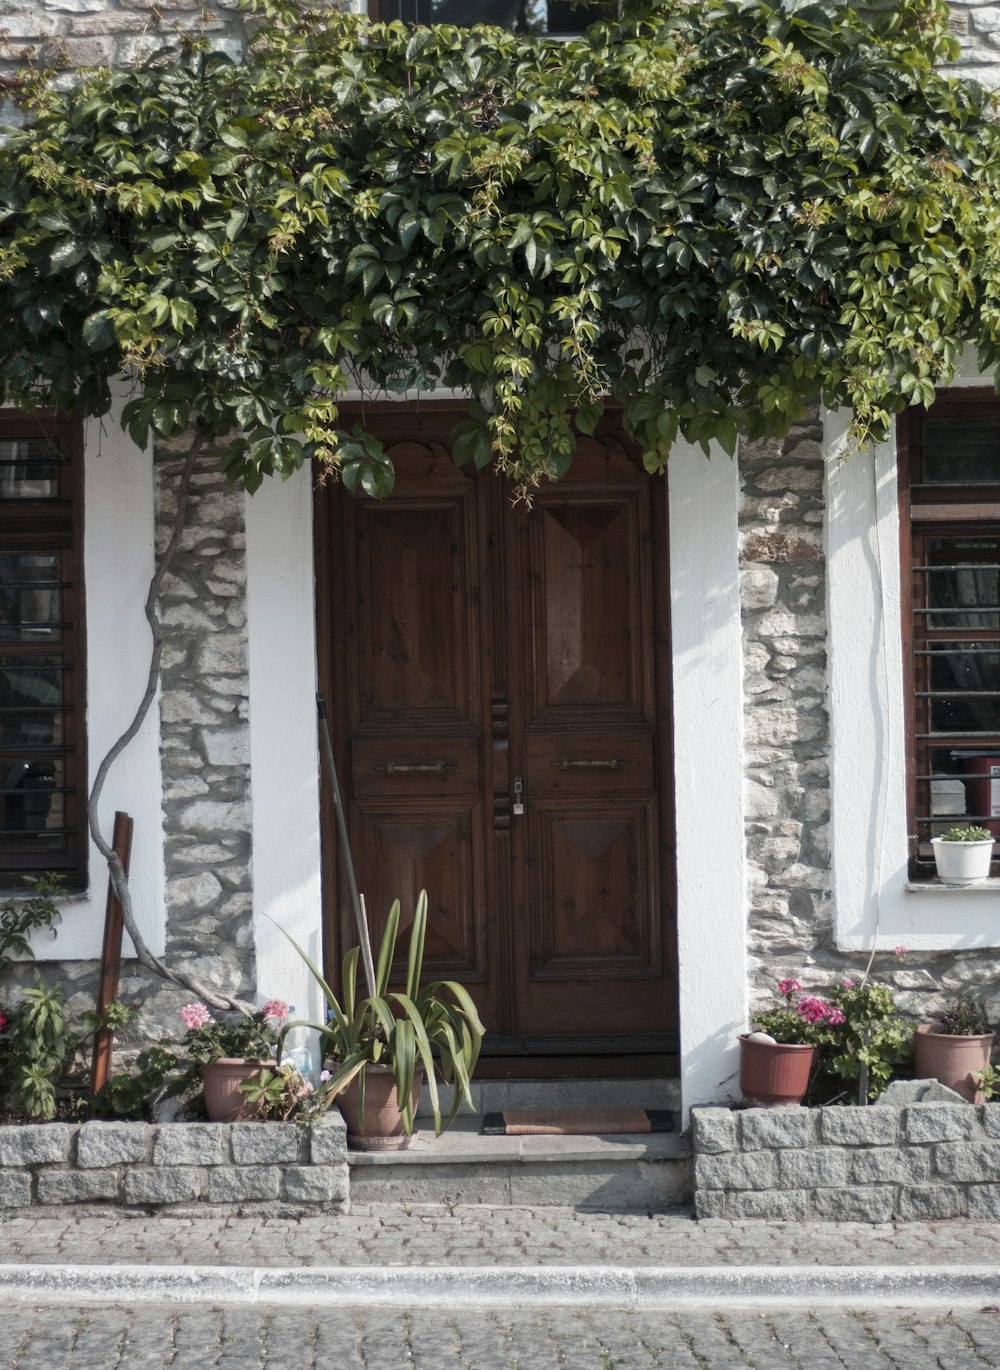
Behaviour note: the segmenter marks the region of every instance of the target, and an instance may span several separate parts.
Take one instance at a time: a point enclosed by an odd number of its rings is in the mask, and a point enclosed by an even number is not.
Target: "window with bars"
[[[909,760],[908,805],[911,875],[918,878],[934,873],[930,839],[953,826],[974,823],[988,829],[995,837],[993,874],[1000,874],[1000,720],[1000,399],[992,391],[964,390],[943,394],[929,410],[912,410],[899,421],[901,525],[902,529],[904,650],[907,679]]]
[[[590,24],[614,14],[614,8],[604,4],[588,4],[578,0],[369,0],[368,13],[374,19],[383,21],[398,20],[419,25],[450,24],[462,27],[483,24],[497,26],[512,32],[538,35],[569,36],[580,33]]]
[[[24,415],[0,411],[0,888],[16,888],[27,875],[58,870],[71,887],[81,887],[86,881],[84,712],[83,708],[82,451],[78,429],[47,414]]]

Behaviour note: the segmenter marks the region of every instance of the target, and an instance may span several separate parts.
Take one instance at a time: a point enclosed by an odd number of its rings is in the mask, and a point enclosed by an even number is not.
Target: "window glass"
[[[922,480],[929,484],[976,484],[1000,482],[1000,415],[995,417],[938,418],[928,417],[924,423]]]
[[[54,500],[58,495],[60,454],[56,444],[51,438],[0,440],[0,500]]]
[[[445,24],[464,26],[483,24],[498,26],[513,32],[540,35],[567,35],[581,32],[590,24],[609,15],[608,8],[597,5],[576,4],[573,0],[389,0],[378,9],[380,17],[422,25]]]

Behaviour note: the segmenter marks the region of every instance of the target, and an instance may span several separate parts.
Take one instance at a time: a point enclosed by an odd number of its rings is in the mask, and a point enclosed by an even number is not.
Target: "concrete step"
[[[676,1127],[681,1116],[677,1080],[615,1080],[611,1081],[482,1081],[473,1088],[480,1115],[461,1115],[449,1131],[436,1139],[425,1111],[418,1118],[418,1135],[404,1152],[349,1152],[351,1199],[355,1203],[464,1204],[558,1206],[613,1212],[668,1212],[689,1203],[692,1191],[690,1145],[677,1132],[596,1136],[482,1136],[482,1115],[510,1108],[642,1107],[674,1110]]]

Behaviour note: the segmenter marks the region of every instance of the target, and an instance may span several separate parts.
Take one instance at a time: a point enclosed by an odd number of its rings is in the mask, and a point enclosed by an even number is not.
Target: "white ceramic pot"
[[[993,845],[993,839],[973,842],[945,841],[940,838],[932,838],[932,844],[938,877],[945,883],[964,885],[976,883],[988,877]]]

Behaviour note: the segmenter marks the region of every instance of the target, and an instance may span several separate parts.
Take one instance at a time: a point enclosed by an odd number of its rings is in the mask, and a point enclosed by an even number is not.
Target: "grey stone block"
[[[844,1149],[816,1148],[811,1150],[780,1152],[778,1156],[778,1174],[781,1187],[810,1189],[818,1187],[846,1186],[848,1182],[848,1154]]]
[[[0,1127],[0,1166],[17,1167],[66,1162],[69,1156],[70,1142],[77,1130],[76,1124],[53,1123],[38,1125],[16,1125]]]
[[[977,1112],[969,1105],[964,1103],[960,1105],[942,1104],[926,1104],[907,1107],[904,1113],[905,1134],[908,1141],[915,1143],[942,1142],[971,1138]]]
[[[222,1165],[228,1158],[225,1146],[229,1125],[209,1123],[170,1123],[156,1126],[154,1134],[153,1161],[154,1165],[171,1166],[189,1165],[208,1166]]]
[[[891,1186],[870,1185],[864,1187],[816,1189],[812,1195],[811,1215],[822,1220],[849,1222],[883,1223],[889,1221],[893,1215],[895,1191]]]
[[[902,1187],[898,1192],[896,1216],[902,1220],[922,1221],[957,1217],[963,1214],[963,1194],[958,1186],[944,1184],[928,1184]]]
[[[126,1172],[124,1182],[125,1204],[152,1205],[195,1201],[202,1196],[204,1189],[204,1171],[191,1167],[153,1168],[134,1168]]]
[[[725,1217],[732,1219],[755,1219],[777,1221],[783,1220],[800,1221],[809,1216],[809,1195],[802,1190],[768,1189],[769,1190],[733,1192],[726,1195]]]
[[[287,1201],[328,1204],[333,1203],[346,1204],[349,1196],[349,1173],[346,1166],[289,1166],[283,1172],[283,1196]]]
[[[1000,1218],[1000,1185],[978,1185],[974,1184],[969,1186],[966,1191],[968,1214],[969,1218],[975,1220],[995,1221]]]
[[[722,1189],[726,1190],[769,1189],[774,1187],[776,1182],[776,1169],[774,1157],[770,1152],[757,1152],[744,1155],[695,1156],[695,1189]]]
[[[1000,1103],[989,1103],[981,1106],[979,1110],[979,1114],[985,1135],[992,1138],[1000,1138]]]
[[[322,1165],[332,1165],[345,1164],[347,1160],[347,1134],[346,1123],[340,1112],[326,1114],[310,1127],[310,1156],[313,1164]]]
[[[115,1122],[88,1122],[80,1128],[77,1145],[77,1164],[82,1168],[100,1168],[122,1163],[140,1163],[146,1160],[146,1152],[149,1130],[145,1123]]]
[[[716,1154],[735,1151],[736,1147],[736,1121],[734,1113],[727,1108],[693,1108],[691,1112],[692,1128],[692,1145],[695,1153]]]
[[[11,1171],[5,1173],[0,1170],[0,1209],[25,1207],[31,1204],[31,1178],[28,1173]]]
[[[884,1106],[899,1107],[919,1103],[968,1103],[957,1092],[935,1080],[919,1080],[894,1081],[886,1089],[876,1102],[876,1106]]]
[[[821,1136],[825,1143],[845,1145],[886,1146],[894,1144],[897,1138],[899,1114],[895,1109],[861,1106],[828,1107],[821,1110]]]
[[[812,1115],[810,1110],[799,1107],[784,1107],[771,1109],[751,1109],[742,1113],[740,1126],[742,1143],[747,1150],[795,1148],[808,1147],[812,1139]]]
[[[257,1166],[247,1167],[223,1166],[209,1170],[208,1198],[211,1203],[231,1203],[236,1202],[274,1200],[279,1198],[281,1189],[281,1170],[276,1166]]]
[[[115,1170],[81,1170],[44,1170],[38,1175],[37,1188],[37,1201],[41,1204],[58,1204],[117,1199],[119,1191],[119,1173]]]
[[[252,1123],[233,1124],[229,1135],[233,1162],[240,1165],[294,1163],[305,1159],[304,1152],[306,1144],[304,1129],[293,1123],[258,1122]]]
[[[695,1215],[698,1220],[724,1218],[727,1194],[721,1190],[700,1190],[695,1192],[694,1201]]]
[[[934,1147],[934,1165],[936,1173],[943,1178],[955,1181],[989,1183],[1000,1181],[1000,1144],[989,1142],[980,1144],[957,1142],[948,1142]]]
[[[882,1184],[908,1184],[928,1180],[930,1172],[930,1148],[888,1148],[862,1149],[851,1154],[853,1181],[860,1185]]]

